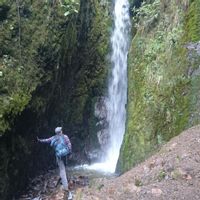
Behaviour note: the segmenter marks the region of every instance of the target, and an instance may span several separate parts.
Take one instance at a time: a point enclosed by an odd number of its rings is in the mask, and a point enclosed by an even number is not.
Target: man
[[[59,171],[64,191],[65,189],[65,193],[68,197],[68,199],[72,199],[71,194],[72,193],[69,193],[68,185],[68,184],[65,167],[66,163],[67,155],[71,154],[72,150],[71,142],[70,141],[67,135],[64,135],[62,131],[62,127],[56,127],[55,130],[56,135],[53,136],[47,139],[41,139],[37,138],[38,141],[42,143],[50,143],[50,145],[54,148],[56,156],[57,163],[59,167]],[[69,194],[68,196],[68,192]]]

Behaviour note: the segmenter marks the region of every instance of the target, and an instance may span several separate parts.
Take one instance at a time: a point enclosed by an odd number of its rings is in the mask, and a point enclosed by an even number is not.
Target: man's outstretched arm
[[[37,140],[42,143],[51,143],[52,139],[53,141],[53,135],[52,137],[45,139],[39,139],[37,136]]]

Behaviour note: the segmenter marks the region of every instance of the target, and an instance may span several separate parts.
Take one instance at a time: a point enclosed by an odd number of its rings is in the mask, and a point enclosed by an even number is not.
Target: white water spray
[[[129,43],[130,20],[129,11],[129,4],[128,0],[115,0],[114,15],[114,20],[115,24],[113,33],[111,37],[112,51],[111,61],[112,65],[112,73],[109,81],[108,94],[108,98],[107,107],[108,113],[107,120],[109,125],[108,130],[110,139],[109,146],[107,150],[107,155],[105,155],[105,160],[101,163],[97,163],[87,167],[87,169],[98,170],[106,172],[114,173],[119,155],[120,148],[122,143],[125,130],[126,114],[126,108],[125,108],[127,101],[127,58]]]
[[[113,172],[115,171],[116,166],[119,155],[120,148],[122,143],[125,130],[126,114],[126,108],[125,108],[127,101],[127,58],[129,43],[130,18],[129,15],[129,4],[128,0],[115,0],[115,7],[114,11],[115,25],[113,33],[111,38],[112,48],[112,55],[111,59],[112,65],[112,75],[109,82],[108,97],[108,116],[107,120],[109,125],[110,145],[106,155],[105,168],[106,171]]]
[[[108,112],[107,117],[108,127],[108,131],[110,139],[106,155],[101,163],[96,163],[90,166],[86,165],[83,166],[84,168],[92,170],[96,170],[108,173],[114,173],[119,155],[120,148],[122,143],[125,130],[126,114],[127,92],[127,58],[129,43],[129,35],[131,23],[130,24],[129,8],[129,4],[128,0],[115,0],[114,15],[114,20],[115,24],[112,36],[111,35],[112,53],[111,59],[112,67],[112,71],[111,76],[109,81],[108,92],[108,100],[106,103]]]

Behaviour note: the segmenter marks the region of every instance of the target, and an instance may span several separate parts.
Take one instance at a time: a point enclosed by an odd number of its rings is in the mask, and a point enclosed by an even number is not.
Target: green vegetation
[[[73,18],[77,17],[80,4],[78,0],[50,1],[34,2],[27,0],[23,1],[17,0],[19,1],[1,1],[0,6],[0,21],[1,25],[0,40],[0,135],[11,129],[15,119],[29,104],[31,100],[32,107],[33,105],[38,112],[43,106],[43,110],[47,106],[47,102],[44,98],[40,96],[33,100],[32,95],[38,86],[43,86],[50,83],[53,80],[55,80],[59,72],[57,68],[59,65],[62,40],[67,40],[72,38],[71,35],[65,36],[67,27],[71,28],[68,24]],[[72,28],[69,33],[75,34]]]
[[[40,148],[34,141],[37,135],[42,137],[46,137],[53,134],[52,130],[60,124],[75,144],[73,148],[74,152],[82,152],[83,159],[88,148],[96,147],[96,120],[93,114],[95,100],[104,93],[107,74],[107,63],[106,56],[109,50],[110,14],[109,10],[110,2],[106,1],[94,1],[90,0],[86,1],[73,0],[45,1],[18,0],[14,1],[9,0],[0,2],[0,90],[0,140],[1,164],[0,199],[9,199],[27,184],[28,178],[35,175],[40,170],[46,168],[54,164],[49,157],[53,156],[50,150],[43,148],[42,152]],[[20,176],[20,184],[12,180],[17,180]],[[39,158],[41,162],[36,162]]]
[[[185,45],[189,42],[193,41],[197,41],[200,34],[198,30],[199,17],[199,0],[194,1],[190,4],[186,1],[170,1],[166,2],[159,0],[154,1],[147,1],[139,8],[134,10],[138,13],[134,17],[134,21],[137,31],[133,39],[129,54],[128,77],[129,78],[127,116],[127,123],[125,136],[120,155],[117,170],[123,172],[129,169],[142,160],[151,154],[162,144],[185,129],[199,122],[199,117],[190,117],[198,105],[196,95],[200,90],[200,86],[193,82],[199,82],[199,76],[192,77],[190,73],[188,75],[189,65],[191,72],[199,67],[199,57],[196,52],[189,55]],[[190,26],[194,26],[194,32]],[[193,99],[193,105],[191,105],[191,99]],[[188,27],[190,30],[188,33]]]
[[[0,40],[0,70],[2,74],[0,78],[0,132],[1,136],[7,130],[11,129],[14,119],[26,108],[32,97],[32,93],[36,88],[39,85],[48,81],[52,78],[55,65],[58,61],[58,56],[59,46],[62,40],[62,35],[64,32],[64,23],[66,19],[59,4],[53,4],[49,2],[34,2],[26,0],[27,1],[1,1],[0,8],[1,8],[0,21],[1,25]]]
[[[157,178],[158,178],[159,181],[161,181],[166,177],[166,173],[163,169],[161,170],[160,171]]]
[[[0,5],[0,135],[0,154],[2,162],[0,166],[1,171],[0,192],[5,196],[0,199],[9,197],[25,185],[28,177],[41,168],[33,155],[38,155],[42,157],[44,165],[48,166],[48,162],[36,145],[32,143],[32,139],[38,134],[45,136],[52,133],[53,128],[59,124],[70,134],[76,144],[73,151],[78,152],[84,152],[97,146],[96,135],[97,129],[94,114],[94,105],[97,98],[105,94],[108,65],[107,56],[109,52],[109,40],[111,28],[110,11],[110,1],[76,0],[42,1],[20,0],[12,1],[1,0]],[[194,46],[200,39],[200,1],[148,0],[141,4],[141,0],[131,0],[131,5],[135,5],[133,12],[133,31],[134,35],[131,45],[128,61],[128,95],[126,132],[118,164],[118,171],[123,172],[129,169],[152,153],[161,145],[187,127],[199,123],[200,103],[200,73],[198,72],[200,59],[194,48],[189,50],[185,47],[191,42]],[[163,179],[166,173],[161,171],[158,175],[158,179]],[[19,177],[23,180],[19,183],[9,184]],[[134,185],[141,186],[141,181],[136,179]]]
[[[139,187],[143,185],[141,180],[140,180],[136,178],[135,181],[135,186]]]
[[[108,8],[109,6],[108,2],[100,3],[98,1],[94,4],[90,2],[83,4],[78,20],[77,26],[80,27],[79,32],[75,37],[76,41],[75,48],[71,47],[63,50],[64,56],[63,62],[68,64],[68,68],[65,77],[71,85],[67,86],[67,98],[65,104],[64,104],[66,112],[63,112],[63,118],[70,129],[78,135],[77,139],[83,140],[90,135],[89,140],[93,141],[96,136],[96,130],[95,126],[96,122],[94,116],[94,105],[96,98],[104,94],[106,82],[108,64],[106,60],[106,56],[109,50],[109,29],[111,20],[110,20]],[[70,55],[68,51],[72,52],[71,57]],[[70,28],[69,31],[74,29]],[[73,39],[70,41],[74,41],[74,37]],[[84,16],[87,15],[87,18]]]
[[[59,3],[60,1],[60,6],[64,8],[65,12],[64,11],[64,16],[66,16],[70,15],[74,13],[78,13],[79,7],[80,5],[79,0],[63,0],[65,1],[60,0]]]
[[[187,41],[196,42],[200,40],[200,20],[199,22],[200,16],[200,1],[198,0],[194,0],[191,4],[186,15],[185,26],[185,35],[184,40]]]
[[[133,11],[135,14],[133,18],[133,26],[136,27],[144,26],[152,24],[152,22],[158,19],[159,18],[160,10],[160,0],[156,0],[151,3],[145,2],[147,1],[142,2],[140,7],[138,8],[136,8],[136,5],[133,9]],[[144,20],[139,20],[142,18]]]

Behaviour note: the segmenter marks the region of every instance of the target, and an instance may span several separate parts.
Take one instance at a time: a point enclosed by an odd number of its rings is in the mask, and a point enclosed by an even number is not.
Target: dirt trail
[[[101,179],[97,179],[90,184],[90,186],[83,188],[77,190],[74,199],[77,200],[134,200],[174,200],[172,199],[181,200],[200,200],[200,125],[189,129],[173,139],[161,148],[159,152],[123,175],[112,180]]]

